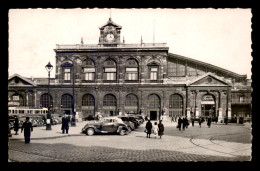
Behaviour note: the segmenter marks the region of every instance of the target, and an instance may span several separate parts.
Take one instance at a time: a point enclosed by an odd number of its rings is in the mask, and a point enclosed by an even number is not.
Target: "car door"
[[[104,124],[103,122],[102,130],[100,131],[113,132],[114,126],[114,124],[113,119],[108,119],[110,120],[105,120]]]

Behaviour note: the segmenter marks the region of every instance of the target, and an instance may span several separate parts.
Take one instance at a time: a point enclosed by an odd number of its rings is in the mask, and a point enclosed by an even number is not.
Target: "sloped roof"
[[[123,27],[113,22],[111,18],[109,18],[109,19],[106,24],[105,24],[98,28],[103,29],[105,26],[110,25],[115,25],[113,26],[117,27],[121,29]]]
[[[34,86],[38,85],[36,84],[31,80],[29,80],[29,79],[22,76],[18,74],[15,74],[11,76],[7,79],[10,80],[15,77],[18,77],[23,80]]]
[[[204,62],[198,60],[183,56],[171,53],[168,53],[168,57],[182,59],[180,60],[185,60],[191,62],[196,63],[200,65],[202,65],[215,70],[220,71],[224,73],[226,73],[232,76],[241,78],[245,78],[248,76],[246,75],[241,75],[225,69],[211,64]]]
[[[218,76],[214,74],[209,72],[210,73],[205,73],[205,74],[200,76],[193,80],[192,80],[188,83],[185,85],[189,86],[204,78],[208,76],[210,76],[225,84],[229,86],[233,86],[231,85],[233,84],[223,78]]]

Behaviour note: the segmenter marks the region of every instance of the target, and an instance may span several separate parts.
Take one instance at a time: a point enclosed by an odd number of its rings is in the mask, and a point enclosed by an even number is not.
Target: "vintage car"
[[[84,133],[87,135],[92,135],[102,133],[114,134],[125,135],[129,134],[131,131],[131,130],[120,118],[116,117],[104,117],[97,122],[87,123],[82,129],[82,133]]]
[[[140,124],[139,123],[134,116],[135,115],[126,115],[129,117],[130,121],[134,123],[135,128],[137,128]]]
[[[130,127],[131,130],[134,130],[135,128],[135,126],[133,122],[131,122],[129,117],[127,116],[118,116],[118,118],[122,119],[123,122]]]
[[[144,119],[142,115],[136,115],[134,116],[137,121],[138,121],[140,125],[144,122]]]

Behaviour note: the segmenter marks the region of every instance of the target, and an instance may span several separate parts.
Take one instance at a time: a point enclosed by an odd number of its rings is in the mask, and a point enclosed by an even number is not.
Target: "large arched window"
[[[116,98],[115,96],[111,94],[108,94],[104,96],[103,102],[103,106],[116,106],[117,105]]]
[[[126,72],[125,77],[126,75],[126,80],[138,80],[138,69],[139,71],[138,66],[138,64],[136,60],[132,58],[130,60],[129,58],[126,62]]]
[[[104,78],[102,79],[107,80],[116,80],[117,78],[116,79],[117,71],[117,67],[116,63],[113,59],[109,58],[105,60],[104,65]]]
[[[63,94],[65,95],[62,95],[61,100],[61,104],[62,106],[60,107],[65,108],[72,108],[72,99],[73,99],[71,95],[67,94]]]
[[[174,94],[170,96],[169,103],[169,114],[170,118],[172,116],[182,116],[183,112],[183,99],[181,95],[177,94]]]
[[[155,94],[152,94],[148,96],[148,100],[149,108],[153,109],[157,109],[160,108],[160,100],[159,96]]]
[[[138,106],[138,100],[136,95],[132,94],[128,94],[126,97],[125,102],[125,106]]]
[[[93,96],[89,94],[85,94],[82,98],[82,106],[94,106],[95,105],[95,101]]]
[[[44,93],[46,94],[42,94],[40,98],[40,105],[41,107],[45,107],[48,108],[48,93]],[[53,106],[53,99],[51,95],[49,96],[50,104],[51,109]]]
[[[89,59],[88,59],[84,61],[82,65],[83,65],[82,69],[83,69],[84,76],[83,80],[86,80],[91,81],[95,79],[95,65],[93,61]]]

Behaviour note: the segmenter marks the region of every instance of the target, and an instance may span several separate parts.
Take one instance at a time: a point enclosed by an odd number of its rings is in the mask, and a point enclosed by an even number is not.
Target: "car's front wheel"
[[[88,128],[86,132],[86,134],[90,136],[94,135],[94,129],[92,128]]]
[[[125,135],[125,133],[126,131],[122,129],[119,131],[120,136],[121,135]]]

